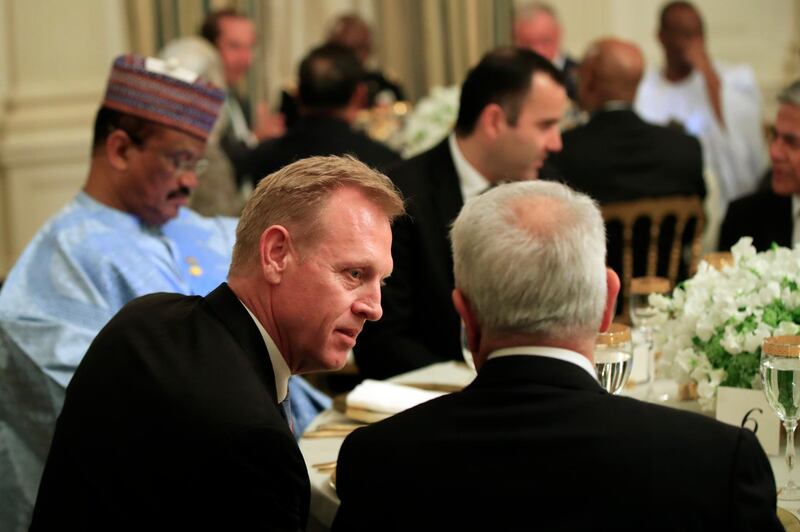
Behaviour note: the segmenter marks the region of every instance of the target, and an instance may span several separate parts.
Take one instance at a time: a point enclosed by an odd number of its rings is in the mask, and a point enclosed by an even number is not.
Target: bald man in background
[[[641,52],[634,44],[608,37],[592,44],[584,56],[579,73],[578,97],[580,105],[590,116],[589,123],[563,133],[563,151],[551,154],[548,161],[556,167],[561,179],[573,188],[591,196],[602,204],[651,197],[679,195],[706,196],[701,148],[697,139],[674,129],[650,124],[642,120],[631,107],[643,72],[644,62]],[[607,264],[616,271],[622,271],[623,237],[619,224],[610,224],[608,228],[608,243]],[[634,232],[634,275],[645,275],[648,240],[645,226]],[[666,237],[660,246],[659,273],[665,276],[669,246]],[[667,229],[667,236],[671,237],[671,230]]]
[[[641,52],[634,44],[610,38],[597,41],[590,46],[583,59],[579,72],[578,96],[581,107],[590,114],[589,123],[563,133],[563,150],[559,153],[552,153],[549,160],[556,166],[563,180],[573,188],[585,192],[602,203],[668,195],[705,195],[701,146],[695,138],[670,128],[649,124],[642,120],[631,107],[643,72],[644,64]]]

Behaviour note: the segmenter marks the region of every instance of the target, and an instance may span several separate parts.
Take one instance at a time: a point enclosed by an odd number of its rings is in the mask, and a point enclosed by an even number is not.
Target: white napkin
[[[357,386],[347,395],[346,402],[348,407],[359,408],[381,413],[394,414],[445,394],[445,392],[429,391],[398,384],[367,379]]]

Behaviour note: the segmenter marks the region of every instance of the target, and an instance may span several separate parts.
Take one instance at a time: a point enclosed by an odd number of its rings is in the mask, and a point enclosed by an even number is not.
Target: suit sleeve
[[[383,515],[383,519],[378,518],[386,501],[383,496],[383,491],[370,476],[375,469],[371,464],[380,463],[380,458],[374,455],[375,446],[359,444],[365,440],[356,431],[345,439],[337,458],[336,485],[337,494],[341,502],[331,527],[332,532],[342,531],[379,530],[386,527],[387,515]]]
[[[732,513],[731,522],[734,526],[730,530],[753,531],[778,531],[783,530],[776,513],[776,493],[775,480],[768,460],[761,446],[753,433],[747,430],[741,429],[739,433],[738,449],[733,466],[732,491],[732,500],[730,506]]]

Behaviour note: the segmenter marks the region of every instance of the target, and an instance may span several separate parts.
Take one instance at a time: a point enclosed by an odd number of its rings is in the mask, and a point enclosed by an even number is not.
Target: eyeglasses
[[[186,151],[172,152],[167,152],[160,150],[156,150],[158,154],[172,166],[173,172],[173,176],[175,177],[187,172],[193,172],[198,176],[202,175],[207,169],[209,165],[209,161],[205,158],[193,159],[191,155]],[[146,149],[145,142],[136,135],[123,129],[136,147],[141,150]]]
[[[207,169],[209,165],[209,161],[204,158],[194,160],[190,159],[185,159],[181,153],[169,153],[159,151],[159,155],[167,161],[172,167],[175,176],[188,172],[193,172],[198,176],[202,175]]]
[[[768,136],[770,143],[776,142],[779,140],[787,147],[792,150],[800,150],[800,138],[795,134],[778,132],[774,127],[769,127]]]

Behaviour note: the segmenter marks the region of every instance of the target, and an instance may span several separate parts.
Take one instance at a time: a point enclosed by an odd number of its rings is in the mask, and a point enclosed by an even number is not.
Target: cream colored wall
[[[44,221],[68,201],[79,190],[87,171],[92,119],[97,107],[112,58],[123,50],[126,39],[123,0],[1,0],[0,36],[6,44],[0,65],[4,80],[0,87],[3,128],[0,139],[0,276],[4,275],[25,245]]]

